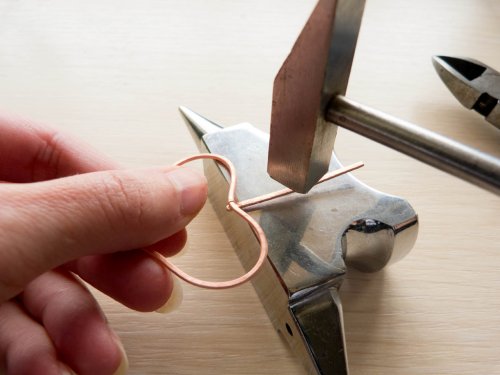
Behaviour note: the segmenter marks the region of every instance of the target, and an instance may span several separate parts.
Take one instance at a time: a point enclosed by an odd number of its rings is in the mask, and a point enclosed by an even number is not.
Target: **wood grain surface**
[[[176,109],[183,104],[226,126],[246,121],[268,132],[273,78],[314,6],[314,0],[294,1],[165,0],[121,1],[16,0],[0,2],[0,109],[50,123],[80,137],[128,167],[168,164],[197,151]],[[367,165],[355,175],[372,187],[407,199],[419,213],[420,227],[416,246],[404,260],[375,275],[349,271],[342,293],[351,374],[500,374],[500,198],[342,129],[334,148],[345,165],[362,159]],[[368,0],[348,90],[349,97],[500,157],[500,132],[474,113],[461,107],[440,81],[431,64],[432,54],[472,57],[500,70],[500,2],[493,0],[457,0],[425,1]],[[131,374],[303,374],[302,369],[272,327],[250,284],[233,290],[217,292],[185,287],[182,308],[169,315],[134,313],[103,295],[95,293],[128,352]],[[239,274],[242,270],[209,204],[189,227],[190,247],[177,263],[199,276],[223,279]]]

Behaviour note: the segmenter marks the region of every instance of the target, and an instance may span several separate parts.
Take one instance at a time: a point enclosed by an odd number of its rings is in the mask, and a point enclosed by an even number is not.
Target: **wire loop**
[[[285,189],[243,201],[239,202],[235,196],[236,182],[236,174],[235,167],[229,159],[220,155],[207,153],[190,156],[177,162],[175,165],[180,166],[195,160],[204,159],[210,159],[214,160],[225,168],[229,174],[230,179],[226,210],[233,211],[250,225],[260,244],[260,252],[259,257],[255,265],[246,273],[242,276],[228,281],[207,281],[196,278],[188,274],[172,263],[162,255],[156,251],[144,250],[181,279],[192,285],[208,289],[225,289],[234,287],[243,284],[252,278],[259,270],[266,260],[268,253],[268,243],[264,231],[258,223],[243,209],[252,210],[251,206],[293,193],[291,189]],[[344,167],[328,173],[317,182],[320,183],[357,169],[364,165],[361,161],[346,167]]]
[[[177,276],[181,279],[192,285],[207,289],[228,289],[243,284],[252,278],[259,270],[267,258],[268,252],[268,243],[264,231],[255,219],[239,207],[237,198],[235,197],[236,181],[236,175],[235,168],[230,160],[222,156],[215,154],[209,154],[205,153],[188,157],[177,162],[176,165],[180,166],[195,160],[204,159],[210,159],[214,160],[224,167],[230,175],[230,179],[227,203],[227,206],[250,225],[260,244],[260,252],[258,260],[250,270],[242,276],[228,281],[207,281],[196,278],[188,274],[172,263],[166,258],[158,252],[145,250],[147,252]]]

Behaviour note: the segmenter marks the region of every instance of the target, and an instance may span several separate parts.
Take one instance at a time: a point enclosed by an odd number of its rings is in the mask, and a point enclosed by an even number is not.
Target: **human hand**
[[[184,167],[171,167],[136,170],[119,170],[115,164],[83,145],[53,130],[20,119],[0,118],[0,182],[0,220],[0,373],[57,375],[74,372],[82,375],[117,374],[126,371],[126,357],[118,338],[109,327],[97,303],[76,275],[128,307],[140,311],[154,311],[165,305],[172,293],[174,280],[168,271],[139,249],[152,245],[168,257],[181,250],[186,240],[185,226],[200,210],[206,199],[206,182],[202,176]]]

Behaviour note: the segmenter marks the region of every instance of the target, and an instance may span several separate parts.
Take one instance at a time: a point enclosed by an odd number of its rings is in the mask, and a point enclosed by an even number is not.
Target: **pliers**
[[[496,127],[500,129],[500,73],[484,64],[473,59],[444,56],[434,56],[432,60],[435,68],[441,79],[456,98],[464,107],[474,110],[484,116],[487,121]]]

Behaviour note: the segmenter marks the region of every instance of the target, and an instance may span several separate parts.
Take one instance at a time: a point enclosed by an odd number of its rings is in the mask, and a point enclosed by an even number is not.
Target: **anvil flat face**
[[[418,227],[416,213],[405,200],[375,191],[348,174],[317,186],[306,195],[297,194],[261,204],[250,213],[265,231],[269,244],[268,261],[252,282],[272,322],[311,374],[344,374],[348,372],[343,332],[342,311],[337,292],[346,273],[346,263],[365,271],[377,271],[406,254],[414,244]],[[219,154],[229,158],[235,166],[238,178],[237,197],[242,200],[281,189],[281,185],[269,177],[266,172],[268,143],[268,135],[247,124],[223,128],[184,108],[183,113],[201,151]],[[206,162],[205,171],[211,188],[210,199],[244,267],[248,269],[255,263],[259,246],[256,238],[248,225],[225,211],[227,180],[225,172],[212,162]],[[341,167],[334,155],[330,165],[331,170]]]

